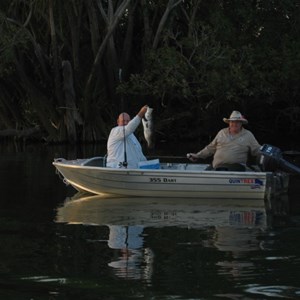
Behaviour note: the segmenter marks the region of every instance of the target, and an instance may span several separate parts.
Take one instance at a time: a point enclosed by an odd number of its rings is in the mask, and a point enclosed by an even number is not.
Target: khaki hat
[[[239,111],[233,111],[228,119],[227,118],[223,118],[223,120],[225,123],[229,123],[231,121],[238,121],[243,123],[241,124],[248,124],[248,122]]]

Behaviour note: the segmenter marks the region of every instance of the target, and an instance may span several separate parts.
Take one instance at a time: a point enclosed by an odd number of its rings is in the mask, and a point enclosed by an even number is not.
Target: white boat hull
[[[274,186],[274,174],[267,172],[257,172],[205,171],[207,165],[199,164],[162,164],[161,169],[117,169],[102,167],[100,163],[102,158],[91,158],[93,159],[75,160],[56,159],[53,163],[66,182],[70,184],[79,191],[86,191],[95,194],[112,194],[126,196],[161,197],[191,198],[250,199],[264,199],[265,196],[271,193]]]

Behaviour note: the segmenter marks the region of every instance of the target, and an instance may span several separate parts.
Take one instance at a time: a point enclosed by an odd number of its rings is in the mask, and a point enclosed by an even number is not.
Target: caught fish
[[[154,126],[152,114],[153,110],[153,108],[148,107],[146,112],[142,120],[144,131],[144,136],[147,143],[149,149],[155,148],[154,147]]]

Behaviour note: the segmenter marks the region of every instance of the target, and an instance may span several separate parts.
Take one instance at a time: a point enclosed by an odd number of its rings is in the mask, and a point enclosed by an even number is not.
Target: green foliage
[[[299,103],[300,57],[299,50],[300,44],[299,3],[293,0],[251,1],[179,1],[160,0],[148,1],[132,0],[121,17],[116,15],[121,1],[112,1],[112,6],[108,7],[108,2],[79,0],[49,1],[14,0],[0,2],[0,77],[2,84],[6,86],[6,98],[13,99],[12,103],[23,111],[14,123],[28,124],[30,119],[43,128],[47,139],[58,140],[68,139],[67,128],[77,128],[78,139],[82,140],[88,136],[93,140],[104,139],[115,118],[115,112],[119,110],[125,98],[141,99],[126,102],[130,111],[137,111],[142,102],[152,98],[162,130],[172,130],[174,138],[191,136],[191,127],[195,137],[199,134],[197,128],[201,128],[203,135],[207,134],[212,120],[228,115],[232,109],[239,109],[246,113],[253,114],[253,122],[263,128],[278,121],[278,130],[283,118],[274,119],[274,114],[290,118],[288,124],[295,132],[299,127]],[[82,125],[66,124],[66,113],[70,105],[84,118]],[[62,60],[71,63],[73,79],[67,95],[62,67]],[[0,106],[0,115],[16,109],[3,100]],[[105,36],[118,16],[121,20],[109,37]],[[121,66],[124,71],[123,83],[119,84],[118,71]],[[71,100],[71,105],[66,98],[69,94],[74,96]],[[162,132],[166,137],[172,134]],[[0,129],[4,126],[0,121]]]
[[[175,46],[165,46],[158,49],[150,51],[146,57],[145,68],[144,73],[131,75],[129,82],[120,86],[120,92],[125,92],[137,95],[140,94],[169,99],[176,100],[176,103],[190,106],[191,104],[203,106],[207,105],[212,99],[215,103],[215,106],[225,101],[231,101],[236,102],[243,96],[250,96],[254,94],[250,89],[250,77],[253,72],[253,48],[245,46],[237,50],[228,46],[224,47],[216,40],[214,32],[207,27],[204,26],[199,28],[197,32],[190,37],[185,37],[180,40],[176,40]]]
[[[169,97],[176,98],[183,95],[185,97],[189,96],[190,90],[189,92],[187,82],[186,80],[188,71],[188,67],[182,56],[177,52],[175,48],[169,47],[161,48],[156,51],[149,51],[146,57],[146,64],[145,71],[142,75],[136,74],[132,74],[129,83],[123,84],[119,92],[126,91],[131,94],[138,95],[151,95],[160,98],[164,97],[164,95]]]

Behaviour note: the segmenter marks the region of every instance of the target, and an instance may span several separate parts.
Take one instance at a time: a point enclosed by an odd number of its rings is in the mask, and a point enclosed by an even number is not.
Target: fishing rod
[[[124,161],[121,163],[123,167],[127,168],[128,164],[127,159],[126,142],[125,127],[125,125],[123,125],[123,134],[124,150]],[[123,117],[123,121],[124,119],[124,99],[122,95],[121,98],[121,105]],[[122,70],[120,67],[119,72],[119,82],[122,83]]]

